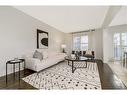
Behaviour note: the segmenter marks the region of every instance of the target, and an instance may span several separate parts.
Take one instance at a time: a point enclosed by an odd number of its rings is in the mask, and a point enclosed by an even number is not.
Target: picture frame
[[[37,29],[37,49],[44,49],[48,48],[48,32],[43,31],[39,29]]]

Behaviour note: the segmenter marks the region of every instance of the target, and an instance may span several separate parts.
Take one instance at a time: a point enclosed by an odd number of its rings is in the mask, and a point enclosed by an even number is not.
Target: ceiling
[[[126,24],[127,24],[127,7],[123,6],[120,10],[116,15],[112,21],[109,26],[121,25]]]
[[[85,30],[97,28],[100,28],[102,24],[107,13],[109,7],[107,6],[13,6],[16,8],[33,17],[53,27],[63,32],[69,33],[72,32],[82,31]]]

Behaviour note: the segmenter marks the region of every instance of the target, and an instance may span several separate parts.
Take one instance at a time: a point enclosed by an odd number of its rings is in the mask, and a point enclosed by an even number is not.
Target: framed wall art
[[[37,29],[37,48],[40,49],[48,48],[48,32],[47,32]]]

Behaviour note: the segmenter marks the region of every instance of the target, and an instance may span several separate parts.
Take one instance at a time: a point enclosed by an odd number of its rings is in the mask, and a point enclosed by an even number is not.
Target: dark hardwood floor
[[[96,60],[96,64],[97,62],[99,72],[100,78],[102,89],[127,89],[126,87],[118,77],[116,76],[108,65],[108,64],[103,63],[101,60]]]
[[[100,78],[102,87],[102,89],[112,89],[110,90],[115,89],[126,89],[125,85],[123,84],[119,78],[115,75],[107,64],[102,64],[104,63],[100,60],[96,60],[96,62],[98,66]],[[6,85],[6,78],[5,76],[1,77],[0,78],[0,89],[37,89],[33,87],[27,83],[22,80],[19,81],[18,76],[18,72],[16,72],[15,79],[15,81],[13,75],[14,74],[9,74],[8,77],[8,81]],[[34,73],[35,73],[34,71],[27,69],[25,70],[25,74],[24,76],[24,71],[20,71],[21,77],[22,78]]]
[[[19,75],[18,77],[19,73],[19,72],[16,72],[15,77],[15,79],[13,75],[14,74],[9,74],[8,76],[8,80],[6,84],[6,76],[0,77],[0,89],[13,89],[11,90],[16,89],[37,89],[35,88],[22,80],[21,78],[19,82]],[[25,73],[24,75],[24,70],[20,71],[20,76],[22,78],[34,73],[36,73],[34,71],[27,69],[25,69]]]

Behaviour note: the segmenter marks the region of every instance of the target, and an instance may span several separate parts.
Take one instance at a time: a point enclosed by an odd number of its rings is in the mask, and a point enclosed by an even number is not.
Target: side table
[[[16,60],[10,60],[6,62],[6,84],[7,82],[8,78],[7,80],[8,76],[7,78],[7,72],[8,66],[9,64],[13,65],[13,74],[15,80],[15,65],[18,64],[19,64],[19,82],[20,80],[20,64],[22,63],[23,64],[24,62],[24,75],[25,73],[25,59],[20,59]]]

